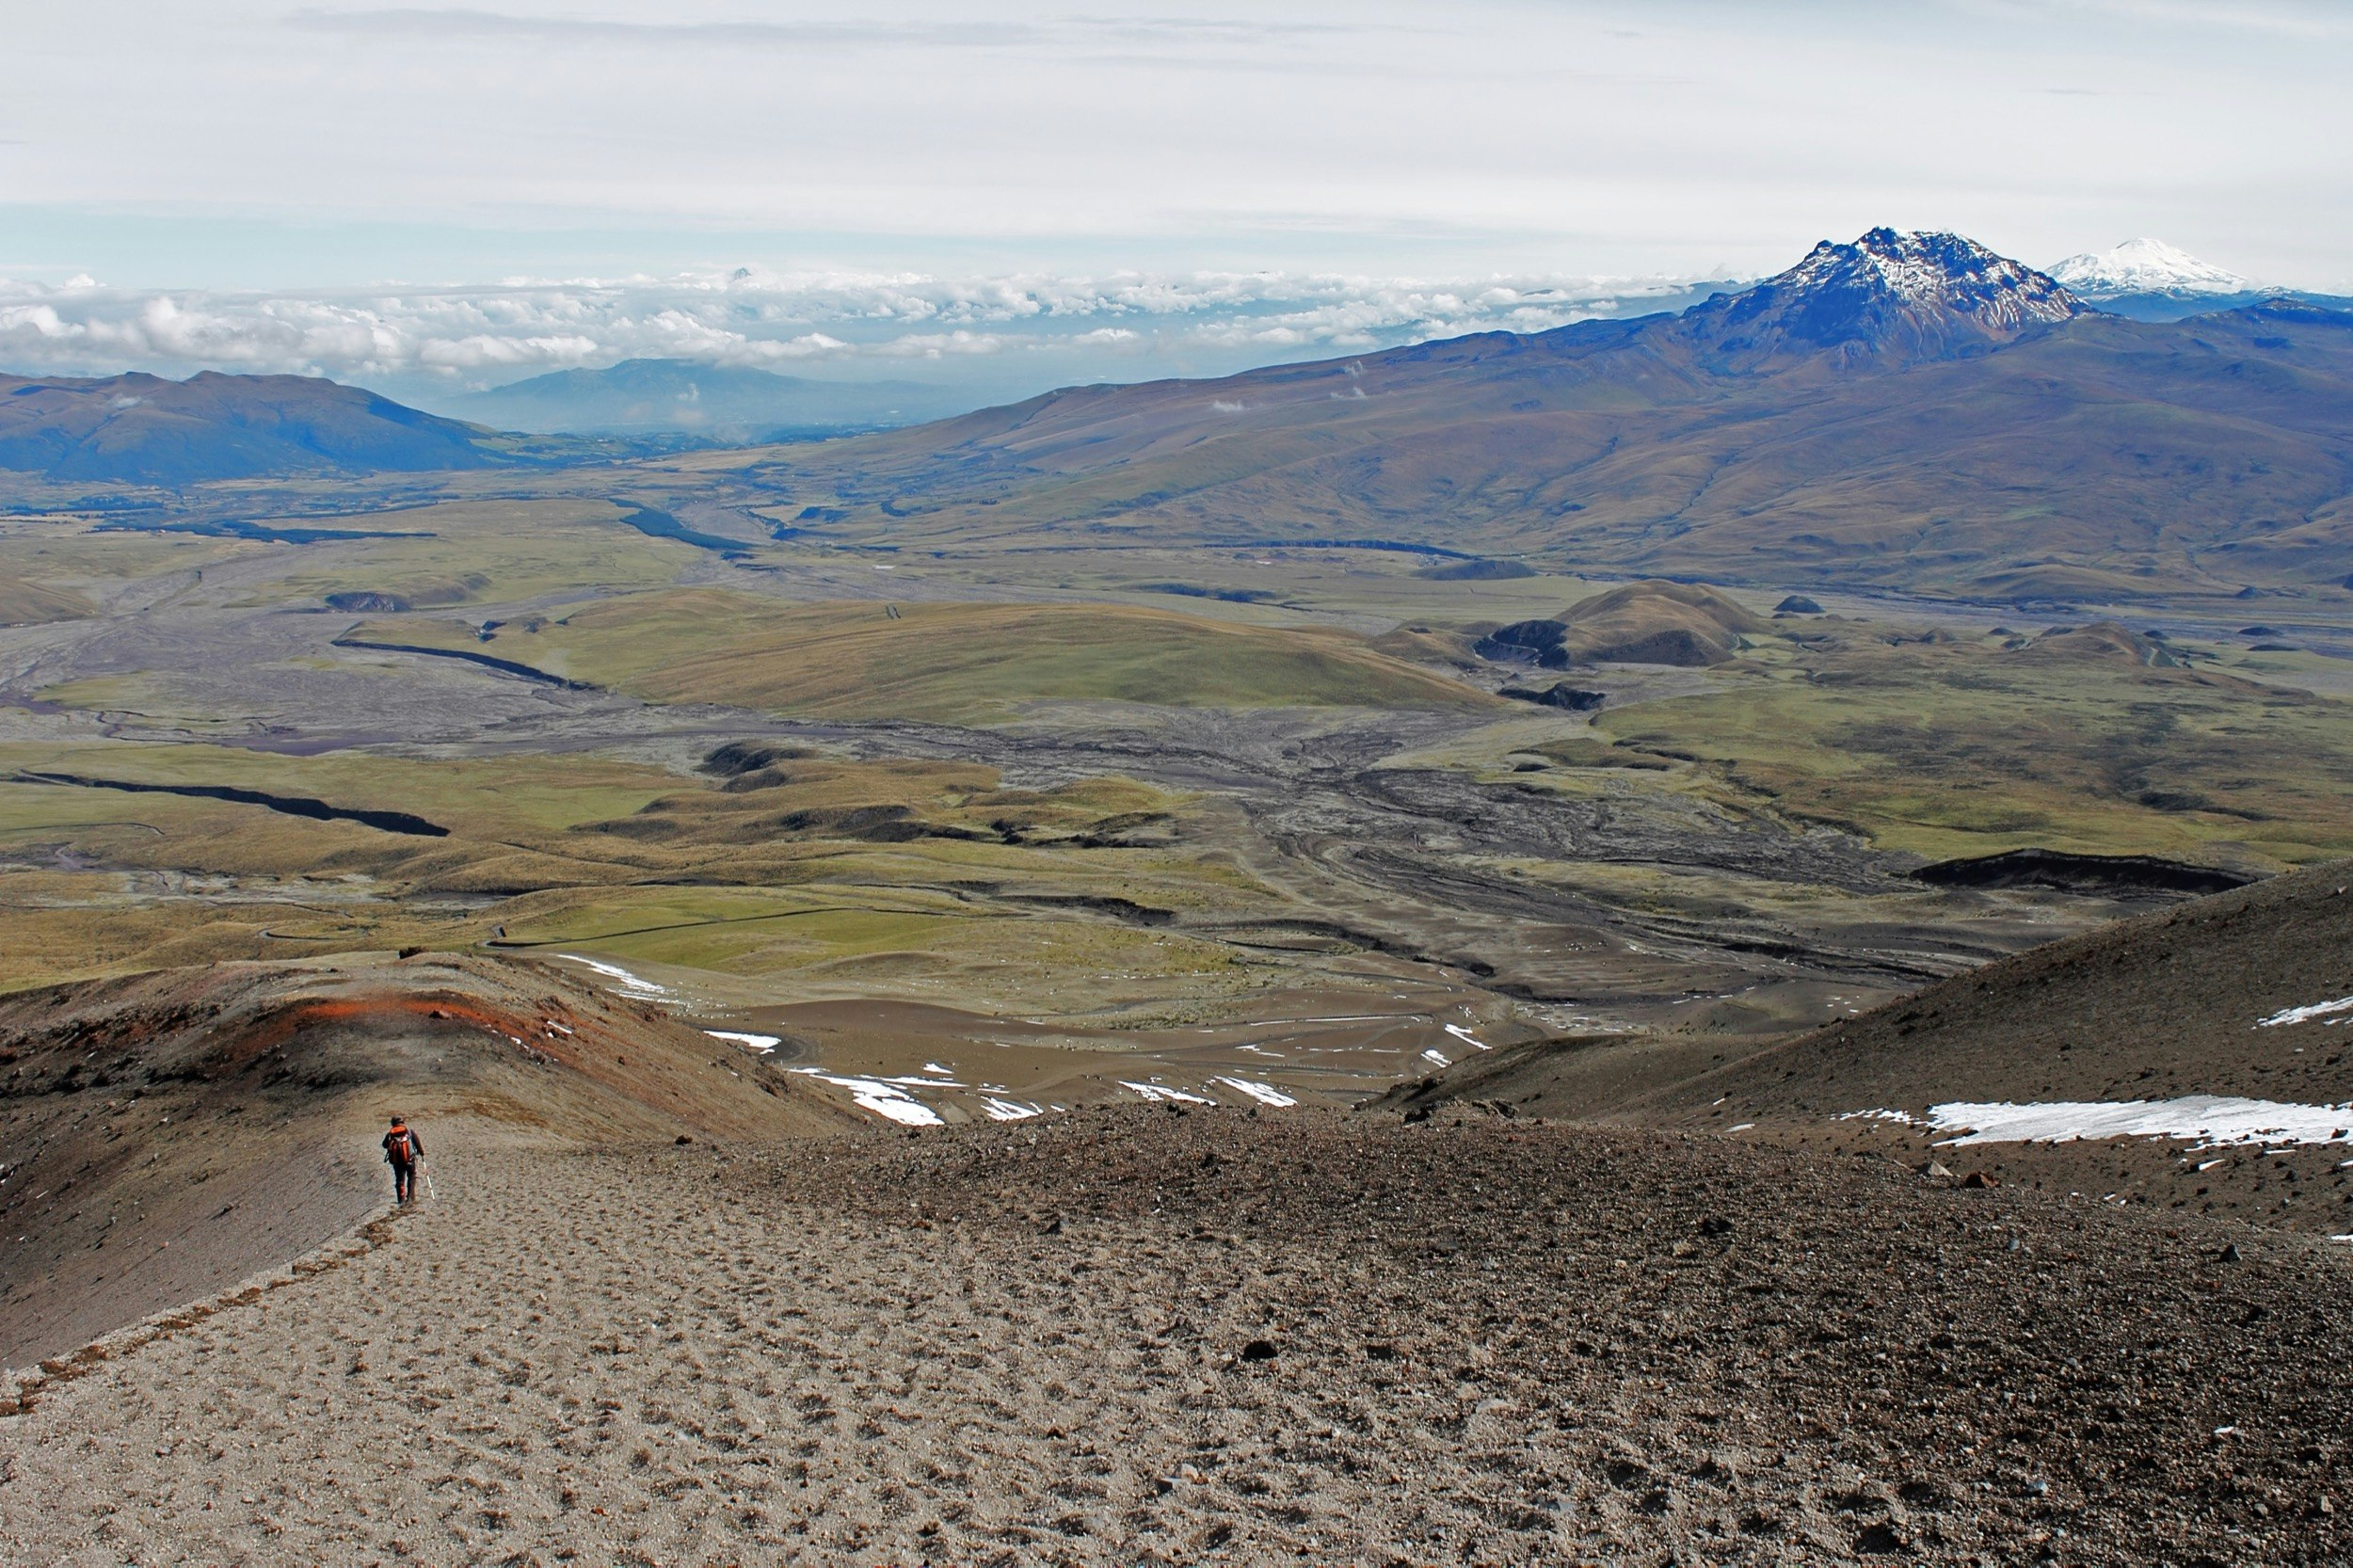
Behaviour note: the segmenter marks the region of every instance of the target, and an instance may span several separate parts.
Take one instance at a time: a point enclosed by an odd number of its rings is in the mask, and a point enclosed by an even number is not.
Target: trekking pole
[[[424,1177],[428,1192],[428,1197],[430,1201],[438,1201],[430,1174],[429,1165],[420,1160],[420,1169]]]

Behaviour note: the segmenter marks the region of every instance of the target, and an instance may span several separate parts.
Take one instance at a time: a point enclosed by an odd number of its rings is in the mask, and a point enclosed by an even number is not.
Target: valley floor
[[[1892,1160],[1509,1122],[1159,1109],[1085,1111],[1055,1122],[752,1146],[558,1152],[474,1123],[437,1128],[436,1199],[376,1229],[371,1249],[24,1389],[23,1412],[0,1422],[0,1555],[16,1563],[858,1563],[1800,1561],[2330,1562],[2353,1551],[2344,1475],[2353,1449],[2353,1248],[2004,1188],[1931,1184]]]

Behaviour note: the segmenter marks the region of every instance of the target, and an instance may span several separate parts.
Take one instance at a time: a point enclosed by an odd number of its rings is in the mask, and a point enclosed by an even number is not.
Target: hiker
[[[412,1201],[416,1168],[422,1161],[424,1153],[421,1141],[399,1114],[392,1115],[390,1129],[382,1141],[386,1159],[392,1168],[397,1204],[406,1205]]]

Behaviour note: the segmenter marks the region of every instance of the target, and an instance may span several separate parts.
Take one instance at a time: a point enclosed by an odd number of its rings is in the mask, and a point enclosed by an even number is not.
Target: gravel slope
[[[0,1423],[0,1556],[24,1563],[385,1562],[858,1563],[1802,1561],[2329,1562],[2353,1552],[2343,1474],[2353,1454],[2353,1252],[2310,1239],[1923,1179],[1897,1165],[1672,1135],[1641,1138],[1442,1116],[1417,1126],[1307,1112],[1089,1112],[1048,1125],[781,1144],[551,1153],[481,1123],[443,1136],[438,1202],[378,1230],[374,1248],[27,1391],[28,1409]]]
[[[391,1111],[416,1118],[430,1156],[444,1116],[477,1116],[571,1144],[666,1139],[680,1132],[773,1138],[838,1130],[857,1117],[811,1095],[798,1080],[682,1023],[589,986],[554,966],[470,955],[385,953],[311,962],[204,966],[0,997],[0,1367],[26,1367],[172,1305],[212,1295],[355,1229],[390,1193],[378,1142]]]
[[[2329,1235],[2353,1234],[2353,1007],[2327,1008],[2353,996],[2353,863],[2339,861],[2144,915],[2002,959],[1833,1025],[1747,1051],[1705,1038],[1627,1039],[1592,1036],[1531,1042],[1469,1057],[1432,1079],[1397,1085],[1375,1103],[1410,1113],[1459,1101],[1510,1106],[1521,1115],[1708,1131],[1745,1129],[1751,1139],[1982,1167],[2008,1180]],[[1855,1112],[1899,1111],[1924,1124],[1936,1104],[2163,1101],[2217,1096],[2323,1109],[2316,1141],[2210,1147],[2200,1138],[2113,1137],[2076,1143],[1940,1147],[1945,1133]]]

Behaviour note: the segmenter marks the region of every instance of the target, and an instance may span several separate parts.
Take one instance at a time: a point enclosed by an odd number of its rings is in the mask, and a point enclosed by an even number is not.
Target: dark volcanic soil
[[[1936,1103],[2165,1100],[2206,1095],[2313,1106],[2353,1106],[2353,1011],[2264,1026],[2262,1020],[2353,994],[2353,864],[2337,862],[2185,904],[2016,954],[1843,1022],[1749,1051],[1716,1041],[1585,1038],[1533,1042],[1466,1059],[1437,1078],[1390,1091],[1383,1105],[1404,1111],[1454,1101],[1510,1105],[1518,1114],[1719,1131],[1745,1127],[1751,1139],[1984,1168],[2012,1182],[2337,1235],[2353,1233],[2353,1108],[2340,1119],[2346,1137],[2287,1147],[2201,1147],[2194,1140],[2115,1138],[2054,1145],[2008,1144],[1941,1149],[1929,1134],[1863,1113],[1891,1110],[1924,1118]]]
[[[1284,1112],[1127,1111],[900,1139],[550,1155],[490,1138],[444,1145],[441,1195],[370,1251],[31,1392],[30,1412],[0,1423],[0,1538],[17,1561],[831,1563],[1791,1561],[2309,1563],[2345,1561],[2353,1424],[2353,1255],[2322,1242],[2033,1194],[1930,1184],[1891,1162],[1745,1147],[1717,1138]]]

